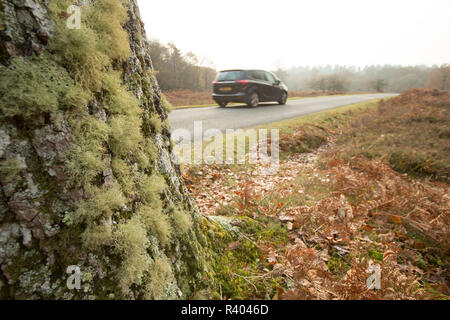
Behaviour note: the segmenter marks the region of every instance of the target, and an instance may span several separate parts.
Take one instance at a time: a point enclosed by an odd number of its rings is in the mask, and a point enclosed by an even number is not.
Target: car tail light
[[[250,83],[246,80],[238,80],[235,82],[243,84],[247,84]]]
[[[212,82],[213,85],[218,83],[215,81]]]

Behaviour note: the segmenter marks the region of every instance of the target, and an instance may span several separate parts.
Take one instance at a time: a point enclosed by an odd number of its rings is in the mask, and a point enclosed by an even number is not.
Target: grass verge
[[[329,97],[346,96],[358,94],[362,94],[360,93],[356,93],[352,94],[350,93],[348,94],[343,94],[323,95],[314,96],[294,97],[289,97],[288,100],[294,100],[309,99],[320,98]],[[176,106],[172,106],[171,109],[174,110],[183,109],[198,108],[202,108],[214,106],[218,106],[213,102],[212,103],[204,104],[190,105]],[[232,103],[227,106],[229,107],[246,105],[242,103]]]
[[[244,225],[245,240],[258,249],[259,255],[254,252],[251,267],[237,255],[233,261],[222,261],[217,273],[228,267],[242,283],[238,288],[227,278],[227,298],[312,299],[448,299],[450,295],[448,284],[450,279],[449,242],[450,238],[448,197],[449,187],[445,182],[432,182],[443,177],[432,172],[426,174],[427,179],[417,179],[415,167],[396,169],[389,156],[401,150],[412,150],[409,154],[410,160],[421,150],[432,150],[436,160],[447,156],[449,142],[447,134],[450,93],[418,89],[396,98],[344,107],[269,125],[280,129],[281,151],[286,155],[277,174],[272,176],[258,175],[259,166],[219,165],[189,167],[185,174],[186,182],[203,214],[220,216],[234,222],[239,228],[239,219],[246,219],[268,231],[277,230],[272,236],[263,237],[260,232]],[[380,289],[367,290],[368,271],[371,265],[377,266],[381,273]],[[377,143],[376,136],[391,134],[393,143]],[[368,142],[376,152],[370,159],[365,156]],[[242,244],[231,240],[229,250],[233,251]],[[328,147],[315,151],[327,141],[333,143]]]

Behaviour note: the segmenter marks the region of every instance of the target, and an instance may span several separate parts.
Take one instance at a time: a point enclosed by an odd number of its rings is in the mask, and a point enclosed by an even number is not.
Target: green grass
[[[293,152],[309,152],[318,147],[325,142],[328,135],[336,128],[349,123],[355,116],[367,110],[377,108],[379,99],[376,100],[340,107],[311,114],[281,121],[260,125],[245,130],[253,129],[257,131],[257,139],[259,139],[259,134],[258,129],[268,129],[268,137],[270,137],[270,130],[275,129],[279,129],[280,137],[280,154],[281,158]],[[220,144],[222,145],[224,163],[226,159],[226,142],[225,135],[224,134],[216,139],[211,139],[203,142],[203,153],[207,147],[220,150]],[[244,138],[246,131],[240,134],[236,134],[234,141],[235,145],[238,138]],[[247,153],[249,149],[249,139],[245,138],[245,151]],[[237,154],[237,150],[234,148],[233,156],[236,164]],[[194,154],[194,146],[191,144],[191,158]],[[215,142],[219,144],[215,146]]]
[[[279,129],[281,134],[285,133],[287,134],[292,133],[300,126],[306,124],[310,124],[324,126],[330,126],[334,127],[352,119],[352,117],[367,110],[376,108],[380,99],[376,99],[370,101],[354,104],[326,110],[302,116],[298,117],[256,126],[253,128],[258,129],[266,128],[269,129]]]

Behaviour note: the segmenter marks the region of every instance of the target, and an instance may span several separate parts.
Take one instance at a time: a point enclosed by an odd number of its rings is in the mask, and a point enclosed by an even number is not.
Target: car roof
[[[222,70],[218,72],[223,72],[238,71],[259,71],[270,72],[265,70],[259,69],[229,69],[227,70]]]

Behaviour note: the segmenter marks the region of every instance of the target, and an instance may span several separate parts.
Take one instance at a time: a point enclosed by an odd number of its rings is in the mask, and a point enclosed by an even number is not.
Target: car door
[[[275,101],[278,100],[281,95],[281,89],[279,80],[273,75],[269,72],[265,72],[265,76],[266,76],[268,82],[271,84],[270,89],[270,97],[271,101]]]
[[[270,83],[265,71],[255,71],[255,73],[259,81],[259,85],[260,101],[271,101],[272,97],[272,83]]]

